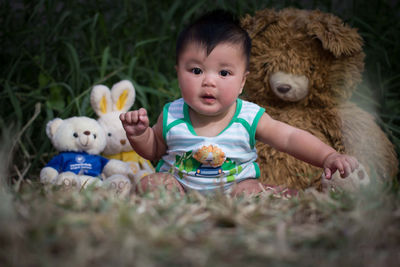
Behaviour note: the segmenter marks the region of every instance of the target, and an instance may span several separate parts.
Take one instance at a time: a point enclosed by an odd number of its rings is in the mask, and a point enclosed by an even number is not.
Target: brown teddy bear
[[[304,10],[288,8],[280,11],[267,9],[259,11],[253,16],[248,15],[242,19],[242,24],[252,39],[252,49],[249,70],[245,91],[245,98],[264,107],[267,113],[276,119],[305,130],[311,133],[340,152],[355,156],[365,168],[366,172],[359,171],[352,176],[352,184],[366,177],[378,177],[386,180],[396,176],[398,163],[393,145],[375,122],[373,116],[348,100],[361,79],[364,66],[363,40],[356,30],[346,25],[336,16],[316,10]],[[322,169],[314,167],[259,142],[257,147],[261,172],[261,181],[270,184],[284,184],[295,189],[302,189],[312,186],[321,189]],[[346,186],[340,181],[341,186]]]

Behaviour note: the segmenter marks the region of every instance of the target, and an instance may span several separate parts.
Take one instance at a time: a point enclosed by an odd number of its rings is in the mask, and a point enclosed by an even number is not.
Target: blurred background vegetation
[[[213,0],[187,0],[149,1],[137,0],[113,1],[109,0],[71,1],[53,1],[49,0],[35,1],[0,1],[0,88],[0,123],[3,139],[12,144],[9,158],[11,172],[8,177],[37,179],[40,170],[54,151],[45,133],[45,125],[51,118],[83,115],[93,117],[89,99],[90,90],[93,85],[101,83],[110,86],[122,79],[129,79],[134,83],[137,94],[134,108],[143,107],[147,108],[153,123],[165,102],[180,97],[174,68],[175,60],[175,41],[178,33],[187,22],[205,11],[217,8],[227,9],[241,17],[264,8],[278,9],[290,6],[330,12],[340,17],[350,25],[358,29],[365,41],[366,65],[363,82],[352,98],[375,114],[378,122],[395,144],[398,152],[400,151],[400,34],[400,6],[397,1],[381,0],[362,1],[328,0],[298,1],[251,0],[243,1]]]

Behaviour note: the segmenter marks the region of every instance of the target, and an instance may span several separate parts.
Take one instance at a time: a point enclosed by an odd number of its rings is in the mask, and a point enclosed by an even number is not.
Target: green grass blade
[[[4,87],[7,93],[9,99],[12,105],[16,116],[17,122],[21,122],[24,120],[23,116],[23,112],[21,108],[21,104],[17,97],[16,96],[15,91],[16,87],[12,88],[7,80],[6,82],[5,80]]]
[[[70,43],[68,42],[64,42],[65,45],[67,49],[67,54],[66,54],[70,69],[72,85],[76,88],[80,88],[79,76],[80,74],[80,62],[79,57],[77,51],[74,46]]]
[[[104,50],[102,56],[100,72],[100,77],[101,79],[105,77],[104,76],[106,72],[109,58],[110,54],[110,48],[108,45]]]

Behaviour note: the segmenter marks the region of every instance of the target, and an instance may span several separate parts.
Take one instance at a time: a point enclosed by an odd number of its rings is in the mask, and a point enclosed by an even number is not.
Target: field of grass
[[[341,193],[333,193],[329,196],[312,191],[305,193],[296,199],[286,200],[275,198],[265,193],[256,198],[233,198],[226,196],[205,197],[193,194],[184,197],[160,191],[158,195],[134,196],[124,199],[118,199],[103,191],[65,192],[61,190],[46,190],[37,186],[25,185],[14,195],[1,193],[0,234],[0,265],[5,266],[217,266],[396,266],[400,259],[399,251],[400,241],[400,200],[387,190],[365,191],[352,195]]]
[[[354,101],[375,114],[378,122],[400,153],[400,4],[390,0],[359,1],[322,0],[306,1],[270,1],[266,0],[232,1],[223,0],[173,1],[21,1],[0,1],[0,125],[1,129],[0,150],[0,266],[108,266],[112,264],[120,266],[241,266],[245,264],[252,266],[339,266],[396,266],[400,260],[400,196],[398,183],[371,186],[355,194],[335,191],[326,196],[312,190],[295,199],[286,200],[275,198],[266,193],[256,198],[232,198],[225,196],[204,197],[196,194],[181,197],[161,191],[157,195],[135,196],[120,198],[101,190],[90,190],[79,192],[66,192],[57,188],[45,188],[38,183],[39,171],[55,153],[44,131],[47,121],[55,117],[65,118],[78,115],[94,117],[89,101],[90,88],[100,83],[110,86],[121,79],[130,79],[135,85],[137,97],[134,107],[146,107],[153,123],[164,103],[180,96],[174,69],[174,51],[176,37],[183,25],[204,11],[218,7],[227,9],[240,16],[253,13],[259,9],[293,6],[301,8],[315,8],[336,14],[358,29],[365,41],[366,65],[362,83],[353,97]]]

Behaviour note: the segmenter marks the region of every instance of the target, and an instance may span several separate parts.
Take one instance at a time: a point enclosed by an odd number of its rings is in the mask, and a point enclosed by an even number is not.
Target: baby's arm
[[[303,130],[291,126],[282,122],[272,119],[268,114],[264,113],[259,122],[256,132],[256,139],[270,145],[279,150],[287,153],[299,159],[316,166],[323,168],[327,179],[330,179],[333,173],[338,169],[342,177],[346,177],[359,166],[356,158],[336,152],[333,148],[327,145],[311,134]]]
[[[151,128],[149,126],[149,120],[147,115],[147,111],[143,108],[141,109],[120,114],[120,119],[125,130],[128,139],[131,145],[136,152],[141,156],[149,160],[156,160],[160,158],[166,151],[166,145],[163,140],[162,133],[162,123],[163,121],[162,114],[160,115],[156,124]]]

